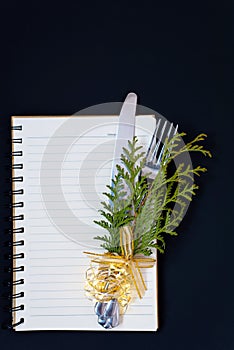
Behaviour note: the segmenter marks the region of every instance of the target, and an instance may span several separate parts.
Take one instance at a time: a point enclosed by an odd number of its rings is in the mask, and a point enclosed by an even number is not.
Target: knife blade
[[[129,93],[126,98],[123,104],[120,112],[119,119],[118,127],[116,137],[114,155],[112,165],[111,180],[114,179],[117,172],[116,165],[121,163],[120,157],[123,152],[123,147],[128,148],[128,141],[133,139],[135,132],[135,117],[137,101],[137,95],[134,93]],[[112,180],[111,183],[112,186]]]

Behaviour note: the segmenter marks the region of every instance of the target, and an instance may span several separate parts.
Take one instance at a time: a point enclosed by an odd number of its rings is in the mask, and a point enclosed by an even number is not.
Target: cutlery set
[[[121,164],[121,155],[123,151],[123,147],[127,148],[129,139],[131,141],[135,134],[135,117],[137,101],[137,95],[134,93],[129,93],[126,98],[123,104],[119,117],[118,127],[116,137],[114,156],[112,164],[111,183],[117,173],[116,165]],[[171,138],[177,133],[178,125],[174,128],[173,123],[169,124],[168,121],[163,121],[159,118],[156,122],[156,126],[151,139],[146,155],[146,161],[141,173],[140,175],[151,174],[147,176],[147,182],[150,184],[156,177],[159,171],[162,157],[165,146],[164,144],[165,140]],[[108,302],[96,302],[94,310],[98,318],[98,323],[106,329],[116,327],[119,323],[120,308],[117,299],[112,299]]]

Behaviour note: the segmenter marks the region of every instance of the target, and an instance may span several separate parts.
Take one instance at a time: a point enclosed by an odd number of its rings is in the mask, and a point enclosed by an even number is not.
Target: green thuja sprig
[[[200,174],[206,171],[206,168],[198,166],[194,169],[184,163],[180,163],[175,171],[172,175],[168,175],[168,168],[170,163],[185,152],[199,152],[206,156],[211,156],[210,152],[205,150],[203,146],[197,144],[197,142],[205,140],[206,134],[200,134],[193,140],[186,145],[181,145],[181,137],[186,134],[182,133],[176,135],[165,143],[160,169],[150,188],[146,182],[148,174],[143,176],[139,176],[145,164],[145,154],[142,150],[142,146],[137,145],[138,140],[135,136],[133,140],[128,142],[128,149],[123,148],[123,153],[121,157],[122,166],[117,165],[117,174],[112,181],[112,186],[106,185],[110,192],[104,194],[110,202],[102,202],[103,209],[100,212],[104,219],[99,221],[94,222],[108,231],[108,235],[98,236],[94,238],[102,241],[101,246],[111,253],[116,253],[121,255],[121,251],[119,237],[119,227],[129,224],[132,228],[134,236],[134,254],[142,254],[149,256],[152,252],[152,248],[156,248],[163,253],[165,249],[165,234],[174,235],[178,235],[175,230],[184,216],[188,201],[190,201],[195,194],[195,190],[199,187],[193,182],[194,175],[200,176]]]
[[[137,238],[138,245],[135,248],[135,253],[140,253],[149,256],[152,252],[151,248],[155,248],[163,253],[165,249],[165,234],[174,235],[178,235],[175,230],[183,219],[188,202],[192,200],[192,196],[195,196],[195,190],[199,188],[193,181],[194,175],[199,176],[208,169],[198,166],[194,169],[187,165],[186,167],[184,163],[180,163],[177,167],[176,171],[170,176],[168,174],[168,168],[170,163],[185,152],[194,151],[202,153],[203,155],[211,157],[211,153],[202,146],[196,144],[196,142],[204,140],[206,136],[205,134],[198,135],[197,137],[186,145],[181,145],[181,138],[186,133],[181,133],[174,136],[170,141],[166,140],[164,151],[159,172],[152,184],[140,214],[137,218],[134,233]]]
[[[135,136],[133,140],[128,142],[128,149],[123,148],[123,153],[121,156],[121,160],[122,166],[117,165],[117,174],[113,180],[111,185],[106,186],[110,192],[102,193],[108,198],[109,202],[101,202],[103,209],[99,211],[104,219],[99,221],[93,221],[97,224],[108,231],[108,235],[98,236],[94,238],[102,241],[101,247],[112,253],[122,254],[121,253],[119,233],[119,229],[121,226],[128,225],[134,226],[135,219],[137,214],[140,209],[140,205],[147,192],[148,187],[146,181],[146,176],[142,176],[139,180],[139,175],[145,163],[145,152],[141,152],[142,146],[137,146],[137,139]]]

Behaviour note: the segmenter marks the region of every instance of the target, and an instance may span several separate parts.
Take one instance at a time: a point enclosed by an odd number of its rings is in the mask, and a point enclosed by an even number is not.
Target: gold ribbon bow
[[[120,238],[121,256],[110,253],[99,254],[88,252],[83,252],[91,257],[91,262],[99,264],[98,268],[94,272],[92,267],[87,271],[86,278],[90,288],[86,289],[96,300],[103,301],[110,300],[111,298],[116,297],[116,293],[120,295],[117,296],[122,306],[128,304],[130,297],[130,285],[132,281],[140,299],[143,297],[144,293],[147,289],[143,276],[141,272],[141,268],[153,268],[156,259],[141,256],[133,255],[134,249],[134,245],[132,229],[130,226],[125,226],[120,228]]]

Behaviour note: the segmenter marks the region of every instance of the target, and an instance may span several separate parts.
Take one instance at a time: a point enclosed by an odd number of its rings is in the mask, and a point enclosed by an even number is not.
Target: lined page
[[[15,215],[24,215],[24,221],[15,221],[14,228],[24,227],[24,233],[15,233],[15,241],[24,240],[24,246],[15,246],[15,254],[24,252],[24,258],[16,260],[16,266],[24,266],[24,271],[17,272],[16,279],[24,279],[24,284],[15,286],[14,293],[24,292],[24,297],[15,300],[15,305],[24,304],[24,309],[17,312],[15,316],[15,321],[24,318],[24,323],[16,327],[16,331],[27,330],[104,330],[97,322],[97,317],[94,312],[94,302],[87,298],[84,291],[85,279],[85,273],[89,265],[89,258],[82,252],[87,251],[100,253],[100,242],[92,238],[96,236],[104,234],[104,230],[92,222],[101,218],[98,211],[101,207],[100,202],[108,199],[101,194],[107,190],[105,185],[110,183],[111,169],[118,118],[113,116],[74,116],[70,117],[13,117],[13,126],[22,125],[22,130],[13,130],[13,139],[22,138],[22,143],[14,143],[14,152],[22,151],[22,156],[15,154],[14,163],[23,163],[23,169],[14,170],[14,176],[18,177],[23,176],[23,182],[14,182],[14,190],[24,189],[23,195],[14,195],[14,202],[24,201],[24,207],[15,208]],[[147,286],[147,290],[142,300],[135,298],[130,304],[118,327],[113,331],[126,330],[139,330],[152,331],[157,330],[156,267],[149,269],[145,269],[143,273]],[[136,116],[136,134],[140,142],[146,150],[155,126],[155,120],[153,116]]]

